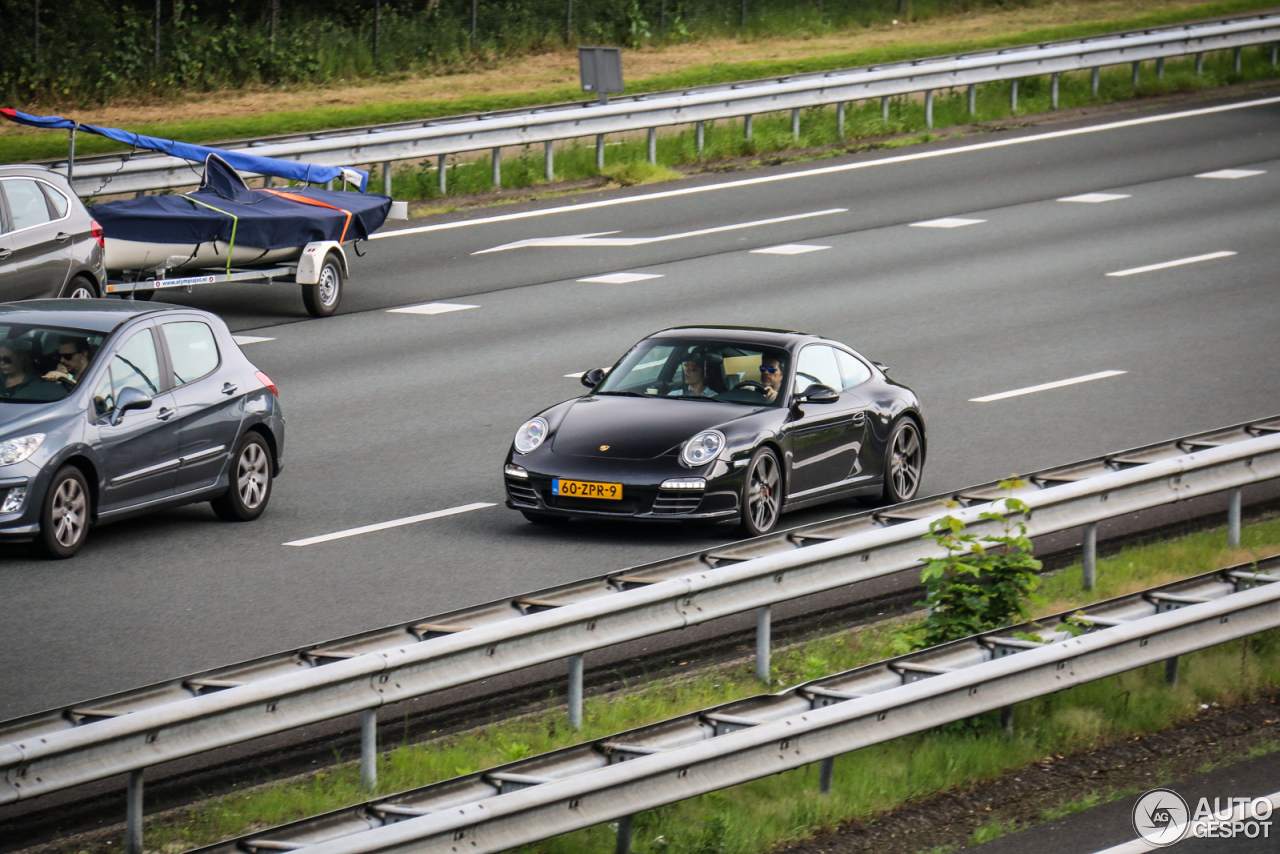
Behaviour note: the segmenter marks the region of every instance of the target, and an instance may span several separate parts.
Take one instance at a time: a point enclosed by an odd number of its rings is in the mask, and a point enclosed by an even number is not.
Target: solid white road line
[[[1195,178],[1218,179],[1231,180],[1265,174],[1265,170],[1225,169],[1206,173],[1196,174]]]
[[[271,341],[276,339],[269,337],[262,337],[243,335],[233,335],[233,340],[239,345],[246,345]]]
[[[581,279],[577,282],[590,283],[619,284],[625,284],[664,277],[659,274],[626,273],[622,272]]]
[[[983,223],[987,221],[980,219],[954,218],[942,218],[939,219],[914,223],[909,224],[910,227],[929,228],[941,228],[948,229]]]
[[[783,255],[789,256],[830,249],[830,246],[820,245],[798,244],[787,244],[752,250],[750,250],[750,254],[760,254]]]
[[[880,159],[720,183],[557,207],[512,213],[474,219],[448,222],[378,233],[371,236],[373,240],[517,220],[614,206],[817,176],[1024,144],[1201,116],[1280,103],[1280,96],[1250,101],[1172,113],[1009,139],[991,141],[948,149],[916,152]]]
[[[1222,251],[1203,255],[1169,261],[1115,272],[1107,273],[1107,277],[1122,277],[1184,265],[1233,256],[1238,253],[1232,251]]]
[[[1090,193],[1069,197],[1061,198],[1056,201],[1062,202],[1083,203],[1094,204],[1130,198],[1131,196],[1127,194]]]
[[[306,546],[355,536],[463,513],[494,506],[496,504],[480,502],[390,521],[284,543],[285,546]]]
[[[484,254],[519,248],[536,247],[631,247],[781,223],[846,212],[842,207],[820,211],[702,229],[688,232],[652,237],[613,238],[601,235],[614,234],[618,232],[605,232],[589,234],[527,239],[471,253]]]
[[[477,305],[440,303],[431,303],[399,308],[388,310],[388,313],[399,313],[429,315],[433,315],[478,308]]]
[[[972,399],[969,402],[990,402],[1062,387],[1115,376],[1127,373],[1126,371],[1109,370],[1097,373],[1043,384],[1014,390]]]

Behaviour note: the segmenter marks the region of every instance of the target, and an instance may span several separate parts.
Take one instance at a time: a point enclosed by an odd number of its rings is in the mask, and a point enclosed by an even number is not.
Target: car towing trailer
[[[189,293],[194,286],[231,282],[259,282],[269,285],[279,280],[301,286],[304,307],[312,317],[332,316],[340,304],[343,286],[348,274],[347,254],[341,244],[335,241],[317,241],[306,245],[298,261],[259,267],[206,268],[195,275],[167,278],[168,268],[137,272],[135,277],[108,281],[104,294],[129,299],[150,300],[158,291],[185,288]]]

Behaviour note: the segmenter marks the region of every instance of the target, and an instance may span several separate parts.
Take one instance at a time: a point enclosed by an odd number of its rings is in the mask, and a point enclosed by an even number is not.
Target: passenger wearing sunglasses
[[[760,382],[763,387],[763,393],[768,402],[775,402],[782,388],[783,369],[781,362],[777,357],[769,355],[763,355],[761,359],[760,372],[761,378]]]
[[[701,397],[718,397],[717,392],[709,387],[708,382],[709,369],[713,361],[711,355],[702,351],[695,350],[689,354],[681,366],[684,387],[668,392],[668,396]]]
[[[75,336],[64,336],[60,341],[57,349],[58,367],[44,375],[45,380],[60,381],[68,385],[74,385],[83,375],[88,366],[90,358],[90,346],[87,338]]]
[[[36,381],[30,358],[30,342],[12,339],[6,339],[0,343],[0,398],[25,397],[24,390]]]

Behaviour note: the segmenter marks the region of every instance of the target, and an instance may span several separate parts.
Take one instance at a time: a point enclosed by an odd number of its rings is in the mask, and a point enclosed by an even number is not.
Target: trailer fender
[[[348,276],[348,266],[345,252],[341,244],[335,241],[319,241],[306,244],[298,262],[295,280],[298,284],[307,285],[315,285],[319,280],[320,272],[327,254],[331,251],[336,253],[342,266],[343,277]]]

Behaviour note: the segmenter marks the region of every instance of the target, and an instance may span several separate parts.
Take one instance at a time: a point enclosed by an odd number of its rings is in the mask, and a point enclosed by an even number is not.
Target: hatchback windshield
[[[708,339],[682,339],[660,338],[642,341],[628,353],[597,389],[597,393],[628,394],[677,398],[694,398],[757,406],[779,406],[784,396],[781,392],[787,369],[787,355],[784,351]]]
[[[63,399],[70,394],[87,371],[103,341],[102,334],[77,329],[0,324],[0,402],[25,403],[44,403]]]

